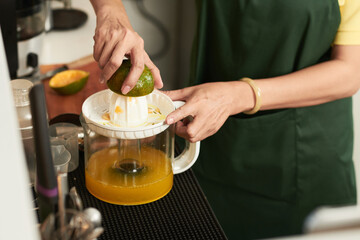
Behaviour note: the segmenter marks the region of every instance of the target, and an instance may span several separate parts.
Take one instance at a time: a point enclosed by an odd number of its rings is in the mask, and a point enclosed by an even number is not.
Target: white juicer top
[[[147,121],[148,117],[148,106],[146,96],[136,97],[129,97],[117,94],[118,93],[112,93],[112,95],[110,98],[110,105],[109,110],[110,120],[113,125],[121,127],[135,127],[143,125]]]
[[[151,94],[141,97],[132,97],[132,98],[121,96],[108,89],[96,93],[87,98],[83,104],[82,109],[83,116],[90,129],[103,136],[121,139],[140,139],[156,135],[165,130],[169,125],[164,123],[166,116],[170,113],[175,110],[175,105],[169,97],[155,89]]]

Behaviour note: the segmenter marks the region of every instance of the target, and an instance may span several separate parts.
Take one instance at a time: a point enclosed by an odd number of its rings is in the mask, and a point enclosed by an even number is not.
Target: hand
[[[156,88],[162,88],[163,84],[161,78],[159,70],[150,59],[144,48],[144,41],[132,28],[127,18],[122,13],[123,9],[118,5],[115,4],[97,13],[97,24],[94,39],[94,59],[99,63],[99,67],[103,70],[100,77],[100,82],[104,82],[109,79],[122,63],[125,56],[129,57],[131,59],[132,67],[128,76],[125,80],[122,89],[122,93],[125,94],[129,92],[134,86],[142,73],[144,68],[144,64],[151,70],[154,80]]]
[[[208,83],[173,91],[164,91],[164,93],[170,97],[173,101],[179,100],[187,102],[184,105],[168,115],[166,119],[166,124],[171,124],[176,122],[176,134],[192,142],[200,141],[216,133],[230,115],[240,112],[239,102],[236,98],[240,95],[234,93],[240,85],[243,86],[243,83],[237,82],[217,82],[215,83]],[[193,116],[193,121],[179,121],[182,120],[188,116]]]

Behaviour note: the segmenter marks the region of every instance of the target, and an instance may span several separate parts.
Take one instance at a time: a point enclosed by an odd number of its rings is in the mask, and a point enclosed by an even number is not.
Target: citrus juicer
[[[180,173],[191,167],[197,159],[201,142],[193,143],[187,142],[184,151],[175,158],[174,153],[174,124],[170,125],[165,124],[165,119],[167,115],[183,104],[183,102],[174,102],[167,96],[159,91],[155,90],[150,94],[140,97],[128,97],[116,94],[110,90],[104,90],[92,95],[83,103],[81,121],[84,131],[85,169],[85,175],[86,187],[92,195],[106,202],[122,205],[137,205],[152,202],[164,196],[171,190],[173,182],[173,174]]]
[[[133,127],[140,126],[146,122],[148,117],[148,108],[147,103],[146,96],[134,97],[129,97],[120,95],[116,93],[112,93],[110,100],[110,105],[109,109],[110,121],[114,126]]]

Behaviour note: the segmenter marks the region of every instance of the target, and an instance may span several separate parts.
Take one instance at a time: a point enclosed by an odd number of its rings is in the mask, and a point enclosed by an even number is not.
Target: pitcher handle
[[[181,173],[189,169],[196,161],[198,157],[200,150],[200,141],[193,143],[192,143],[187,140],[185,140],[185,147],[182,153],[181,153],[174,159],[173,168],[173,173],[176,174]],[[185,104],[185,102],[181,101],[176,101],[174,102],[175,108],[179,108]]]

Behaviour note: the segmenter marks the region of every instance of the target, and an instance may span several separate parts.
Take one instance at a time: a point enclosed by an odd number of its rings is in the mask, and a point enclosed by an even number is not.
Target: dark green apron
[[[200,157],[194,167],[196,175],[214,211],[227,235],[231,239],[253,239],[301,233],[304,221],[308,214],[318,206],[356,204],[355,178],[352,159],[353,143],[352,98],[347,98],[317,106],[292,109],[262,111],[253,116],[239,115],[230,117],[216,134],[202,141]],[[198,2],[198,31],[194,45],[191,84],[221,81],[231,81],[246,77],[257,79],[287,74],[329,59],[332,43],[340,21],[340,14],[337,0],[204,0]]]

